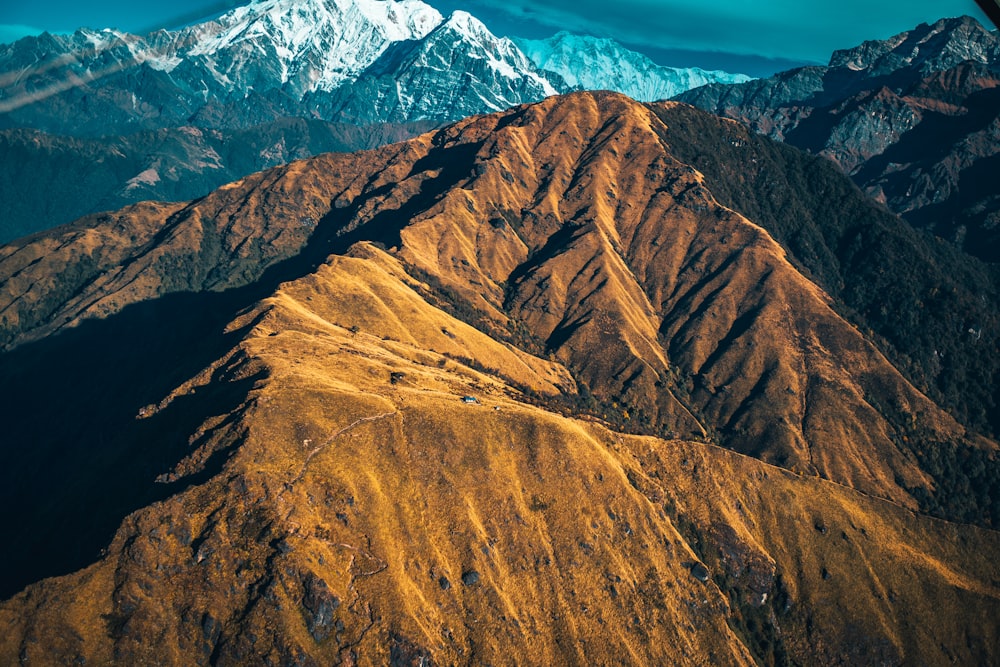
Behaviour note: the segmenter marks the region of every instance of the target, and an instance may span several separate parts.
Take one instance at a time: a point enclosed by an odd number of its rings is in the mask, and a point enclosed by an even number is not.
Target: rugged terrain
[[[1000,38],[967,16],[921,26],[888,40],[867,42],[857,48],[835,52],[827,67],[804,67],[745,84],[713,84],[679,95],[678,99],[748,124],[754,130],[832,159],[861,187],[918,228],[927,230],[990,262],[1000,261],[1000,202],[991,176],[1000,162],[997,151],[1000,144]]]
[[[723,72],[661,68],[610,40],[559,40],[560,63],[549,62],[551,71],[538,67],[509,39],[492,34],[478,19],[460,10],[447,18],[419,0],[264,0],[234,9],[215,20],[175,30],[134,35],[112,30],[82,29],[71,35],[43,35],[0,46],[0,137],[4,158],[0,174],[0,243],[63,224],[84,215],[144,200],[179,201],[197,198],[226,183],[264,168],[332,150],[358,150],[411,137],[428,129],[472,114],[496,111],[582,86],[667,96],[709,81],[746,80]],[[560,77],[570,59],[578,64],[572,84]],[[580,82],[580,62],[590,73]],[[623,77],[621,62],[634,64]]]
[[[190,204],[141,204],[5,246],[0,254],[3,400],[9,409],[2,489],[9,536],[20,548],[4,552],[5,594],[30,586],[0,605],[0,653],[7,662],[397,664],[516,664],[989,663],[997,657],[1000,580],[990,508],[998,487],[975,488],[981,509],[969,519],[941,501],[952,478],[926,464],[924,455],[978,457],[986,474],[995,474],[997,444],[965,428],[911,383],[805,272],[788,244],[714,195],[714,181],[681,158],[685,125],[729,139],[708,116],[675,104],[644,106],[619,95],[580,93],[465,121],[409,141],[362,153],[323,155],[246,178]],[[848,184],[844,211],[864,228],[885,215]],[[800,184],[800,205],[836,183],[834,175]],[[788,187],[772,172],[776,194]]]

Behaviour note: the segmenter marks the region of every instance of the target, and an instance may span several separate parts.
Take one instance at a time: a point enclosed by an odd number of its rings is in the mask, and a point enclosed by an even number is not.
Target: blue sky
[[[825,62],[834,49],[853,46],[867,39],[881,39],[942,17],[969,14],[987,23],[974,0],[896,0],[879,2],[847,0],[822,4],[792,0],[753,2],[743,0],[534,0],[426,0],[444,13],[463,8],[483,20],[495,33],[533,37],[544,37],[561,29],[610,37],[646,53],[664,65],[736,68],[774,71],[805,62]],[[0,43],[42,31],[69,32],[78,27],[113,27],[132,32],[145,32],[161,27],[172,28],[218,14],[241,3],[237,0],[174,0],[168,3],[146,3],[133,0],[54,0],[35,2],[15,0],[0,3]]]

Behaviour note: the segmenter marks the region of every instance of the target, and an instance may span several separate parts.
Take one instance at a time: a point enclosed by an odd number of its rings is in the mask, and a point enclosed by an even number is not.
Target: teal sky
[[[848,0],[822,4],[789,0],[755,2],[724,0],[546,0],[426,0],[445,14],[461,8],[477,16],[498,34],[543,37],[561,30],[611,37],[649,55],[662,64],[740,69],[776,70],[807,62],[826,62],[833,49],[851,47],[867,39],[882,39],[938,18],[970,14],[986,24],[986,19],[973,0],[921,0],[877,2]],[[43,31],[68,32],[82,26],[97,28],[110,27],[141,33],[162,27],[173,28],[213,16],[241,3],[235,0],[175,0],[169,3],[143,3],[132,0],[92,0],[84,4],[73,0],[26,1],[0,2],[0,43]]]

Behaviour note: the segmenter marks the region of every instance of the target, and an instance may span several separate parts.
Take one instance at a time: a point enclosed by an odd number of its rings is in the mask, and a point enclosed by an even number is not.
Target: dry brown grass
[[[249,329],[235,349],[166,399],[159,410],[228,367],[228,376],[260,378],[231,420],[220,414],[201,427],[209,437],[174,472],[181,480],[217,456],[229,456],[219,475],[128,516],[103,560],[76,574],[39,583],[0,606],[0,661],[87,662],[128,664],[385,663],[430,658],[436,664],[745,664],[787,657],[806,663],[977,663],[998,656],[998,534],[916,515],[905,486],[927,483],[922,471],[891,440],[897,425],[873,403],[891,403],[897,414],[941,438],[960,436],[961,427],[907,383],[862,335],[831,311],[827,297],[793,268],[767,232],[716,203],[697,172],[666,154],[650,111],[617,95],[577,95],[459,124],[411,142],[356,156],[328,156],[261,175],[216,193],[171,218],[170,241],[152,251],[167,259],[215,239],[226,248],[216,257],[249,273],[219,273],[233,285],[305,242],[285,225],[305,197],[314,213],[343,211],[344,238],[357,242],[238,315],[229,330]],[[525,399],[575,393],[581,379],[617,409],[641,410],[653,429],[716,439],[755,458],[686,437],[661,439],[616,433],[600,423],[556,414]],[[544,359],[461,322],[439,306],[481,313],[490,329],[525,324],[548,348]],[[130,264],[137,279],[101,299],[133,299],[163,277],[147,253]],[[242,257],[261,225],[271,244],[261,257]],[[103,311],[68,302],[56,311],[98,317]],[[399,241],[385,250],[364,240],[366,225],[378,226],[378,241]],[[692,576],[697,561],[709,567],[708,582]]]
[[[753,664],[749,648],[730,624],[752,613],[761,598],[788,654],[802,661],[977,662],[996,649],[995,617],[1000,599],[994,555],[999,548],[997,533],[943,523],[828,481],[801,476],[707,444],[617,434],[595,423],[566,418],[524,403],[500,378],[451,362],[441,351],[494,360],[542,391],[566,373],[559,365],[515,352],[425,303],[397,262],[374,248],[359,248],[352,257],[333,259],[313,275],[286,285],[258,308],[263,317],[241,345],[247,364],[264,362],[269,372],[238,425],[245,438],[219,477],[129,517],[102,561],[76,575],[41,583],[2,605],[0,655],[11,661],[22,651],[37,664],[55,664],[79,655],[91,662],[201,664],[291,660],[299,654],[326,665],[340,660],[383,665],[394,655],[428,656],[437,664]],[[702,584],[688,570],[698,560],[707,564],[713,578]],[[467,586],[461,577],[474,570],[480,578]],[[465,394],[476,395],[481,404],[463,405]],[[390,373],[406,374],[393,385]]]

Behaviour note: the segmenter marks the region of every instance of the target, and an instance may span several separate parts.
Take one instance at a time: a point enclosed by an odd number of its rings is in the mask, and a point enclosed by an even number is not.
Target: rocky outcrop
[[[835,53],[827,67],[808,67],[779,74],[769,79],[729,86],[714,84],[677,96],[681,100],[747,124],[754,130],[833,160],[861,187],[917,227],[932,232],[974,255],[991,262],[999,261],[1000,238],[996,230],[999,203],[985,179],[997,160],[998,90],[1000,83],[1000,40],[969,17],[924,25],[885,41],[868,42],[856,48]]]

